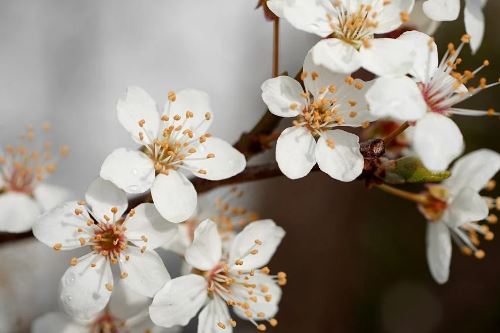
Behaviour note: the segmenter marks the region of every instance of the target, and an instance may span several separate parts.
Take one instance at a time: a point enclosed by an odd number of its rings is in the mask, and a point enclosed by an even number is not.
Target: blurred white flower
[[[164,247],[165,249],[173,251],[180,255],[184,256],[187,249],[191,244],[194,238],[194,232],[198,225],[204,220],[209,219],[217,224],[219,234],[222,240],[223,251],[229,251],[229,248],[235,236],[239,232],[248,224],[258,219],[258,214],[247,209],[237,202],[243,195],[243,191],[235,187],[229,189],[223,189],[220,195],[215,197],[212,195],[206,195],[200,198],[198,202],[199,204],[198,211],[195,216],[186,221],[178,225],[178,234],[174,241]]]
[[[168,327],[179,325],[185,325],[203,308],[199,316],[198,333],[231,332],[236,323],[230,316],[228,306],[232,306],[236,314],[251,322],[261,331],[266,329],[265,324],[258,322],[267,321],[272,327],[278,323],[274,317],[278,310],[278,303],[281,297],[281,285],[286,284],[286,274],[280,273],[276,276],[271,276],[267,267],[261,268],[269,262],[285,233],[283,229],[270,220],[254,221],[235,237],[229,255],[222,252],[222,241],[215,223],[207,219],[196,228],[193,242],[186,252],[186,261],[194,267],[193,273],[169,281],[156,295],[150,308],[151,319],[159,326]]]
[[[427,168],[438,171],[446,169],[451,162],[462,153],[464,146],[463,139],[460,129],[449,117],[453,115],[480,116],[497,114],[492,109],[486,110],[474,110],[454,107],[458,104],[484,90],[498,84],[498,82],[488,84],[485,78],[480,78],[477,86],[467,88],[465,84],[474,79],[479,71],[490,63],[486,60],[474,71],[466,70],[462,73],[457,71],[457,67],[462,61],[459,55],[464,45],[468,40],[468,35],[462,36],[462,42],[456,50],[452,43],[448,45],[448,50],[439,64],[438,59],[437,47],[432,38],[422,32],[410,31],[401,35],[398,39],[402,41],[406,41],[409,48],[414,48],[416,52],[415,64],[410,71],[412,78],[406,76],[387,78],[378,78],[367,93],[366,97],[372,114],[379,117],[384,117],[388,116],[401,121],[416,121],[412,139],[414,150]]]
[[[500,154],[486,149],[481,149],[468,154],[457,160],[452,169],[452,175],[440,185],[430,185],[425,194],[428,202],[424,204],[419,204],[419,209],[428,220],[426,241],[427,245],[427,259],[430,271],[437,283],[444,283],[448,280],[451,255],[451,238],[455,241],[465,254],[473,254],[479,259],[484,257],[484,251],[478,249],[479,241],[479,235],[483,235],[487,240],[493,239],[493,234],[486,225],[481,225],[477,222],[488,217],[489,209],[498,204],[492,199],[483,197],[478,193],[486,187],[489,181],[500,169]],[[489,216],[488,220],[496,223],[496,217]]]
[[[379,76],[405,74],[411,66],[413,54],[402,42],[389,38],[375,38],[375,34],[381,34],[390,32],[398,28],[402,23],[407,21],[414,4],[414,0],[396,0],[386,1],[340,0],[336,1],[324,0],[286,0],[282,1],[270,0],[267,5],[278,16],[284,18],[298,29],[315,34],[324,38],[312,48],[312,55],[314,63],[324,66],[332,71],[342,73],[351,73],[362,67]]]
[[[478,50],[483,40],[485,24],[484,15],[482,11],[488,0],[465,0],[464,19],[466,31],[471,37],[470,45],[474,54]],[[428,17],[435,21],[453,21],[458,18],[460,10],[460,0],[428,0],[423,3],[423,11]]]
[[[103,163],[100,174],[103,179],[109,180],[128,193],[140,193],[150,189],[155,206],[163,217],[170,221],[178,223],[186,220],[194,213],[197,202],[197,194],[193,185],[181,171],[186,170],[201,178],[216,180],[232,177],[242,171],[246,164],[244,156],[226,142],[207,133],[213,119],[208,94],[191,88],[177,93],[169,92],[168,101],[162,114],[158,113],[156,103],[149,94],[139,87],[130,87],[125,98],[119,100],[117,107],[119,120],[123,127],[131,134],[134,141],[143,145],[142,151],[130,150],[123,148],[117,149],[110,154]]]
[[[70,192],[63,188],[45,183],[45,179],[57,169],[57,159],[52,152],[52,144],[48,142],[41,142],[35,133],[33,127],[29,126],[26,133],[21,136],[21,143],[17,146],[6,146],[3,152],[0,151],[0,232],[20,233],[30,230],[38,217],[44,212],[49,210],[69,198]],[[66,156],[69,148],[62,146],[60,152],[60,156]],[[45,132],[51,128],[48,123],[43,125]],[[43,146],[41,149],[37,146]]]
[[[151,297],[170,279],[169,275],[159,255],[153,250],[174,239],[177,231],[176,224],[165,221],[156,210],[153,204],[144,203],[131,210],[126,217],[121,218],[128,205],[125,192],[117,188],[111,182],[98,178],[89,187],[86,194],[86,202],[70,202],[60,205],[44,215],[33,227],[33,233],[37,239],[56,250],[69,250],[84,247],[91,251],[79,258],[73,257],[67,270],[61,279],[61,299],[66,311],[74,317],[89,319],[104,308],[108,302],[113,289],[113,277],[111,265],[118,264],[121,272],[120,277],[125,286],[140,294]]]
[[[351,181],[361,174],[364,164],[364,159],[360,152],[359,140],[358,136],[335,128],[339,126],[347,126],[352,127],[367,126],[369,122],[375,119],[369,112],[364,97],[364,92],[370,84],[351,77],[332,73],[321,66],[314,65],[310,50],[304,62],[302,78],[305,86],[305,92],[299,82],[287,76],[282,76],[265,81],[262,85],[262,97],[272,114],[283,117],[297,117],[293,127],[288,128],[283,131],[277,141],[276,150],[276,159],[281,170],[288,178],[295,179],[306,176],[317,162],[320,169],[335,179],[343,181]]]
[[[167,329],[156,326],[149,318],[148,307],[151,303],[151,299],[133,292],[129,289],[118,284],[107,309],[97,314],[89,320],[80,320],[73,318],[62,312],[50,312],[36,319],[32,324],[31,333],[117,333],[121,332],[134,333],[169,333],[180,332],[180,328],[173,328]]]

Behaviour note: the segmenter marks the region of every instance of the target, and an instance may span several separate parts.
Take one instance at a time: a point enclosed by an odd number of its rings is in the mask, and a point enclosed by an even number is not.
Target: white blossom
[[[73,318],[62,312],[49,312],[38,318],[32,323],[31,332],[34,333],[118,333],[122,332],[131,333],[175,333],[180,332],[180,328],[162,328],[153,324],[149,318],[148,307],[151,303],[151,299],[133,292],[129,289],[118,284],[107,309],[97,314],[89,320],[81,320]]]
[[[177,229],[176,224],[165,221],[156,210],[153,204],[144,203],[131,210],[126,216],[122,217],[128,205],[125,192],[108,181],[98,178],[90,185],[85,197],[87,201],[68,202],[58,206],[44,215],[33,227],[33,233],[37,239],[56,250],[69,250],[83,247],[89,252],[79,258],[73,257],[67,270],[61,279],[61,301],[66,311],[73,316],[88,319],[102,310],[108,303],[114,284],[111,266],[118,263],[122,282],[125,286],[142,295],[152,297],[170,278],[168,273],[159,255],[153,250],[174,239]]]
[[[468,154],[456,161],[452,169],[452,175],[440,185],[430,185],[426,193],[427,202],[419,205],[420,210],[428,220],[426,241],[427,245],[427,259],[430,271],[434,279],[439,283],[444,283],[448,280],[451,255],[451,239],[453,239],[465,254],[473,254],[479,259],[485,256],[484,251],[477,248],[479,244],[479,236],[483,235],[487,241],[493,239],[493,234],[486,225],[481,225],[477,222],[487,218],[489,209],[495,207],[494,199],[483,197],[478,193],[487,186],[488,182],[500,169],[500,154],[486,149],[481,149]],[[489,217],[489,220],[496,221],[496,218]]]
[[[364,159],[360,152],[359,139],[357,135],[336,128],[340,126],[356,127],[367,126],[369,122],[375,119],[368,111],[364,92],[371,84],[348,76],[332,73],[321,66],[313,65],[311,52],[309,52],[304,62],[302,78],[305,86],[305,92],[299,82],[287,76],[282,76],[265,81],[262,85],[262,97],[272,114],[283,117],[295,117],[294,126],[288,128],[283,131],[277,141],[276,150],[276,159],[281,170],[288,178],[295,179],[306,176],[317,162],[320,169],[335,179],[343,181],[351,181],[361,174],[364,164]]]
[[[466,31],[471,37],[470,45],[474,54],[477,51],[481,44],[484,36],[485,24],[483,9],[487,2],[487,0],[465,0],[464,19]],[[433,20],[438,21],[453,21],[458,18],[460,10],[460,0],[428,0],[423,3],[423,10],[426,15]]]
[[[411,66],[413,54],[402,42],[389,38],[375,38],[375,34],[381,34],[393,31],[399,27],[401,23],[407,21],[414,4],[414,0],[393,0],[389,1],[377,0],[368,1],[362,0],[284,0],[280,1],[270,0],[267,5],[278,16],[284,18],[296,28],[308,32],[313,33],[323,38],[312,49],[312,57],[315,64],[322,65],[332,71],[342,73],[351,73],[362,67],[378,75],[396,75],[406,73]]]
[[[0,153],[0,231],[5,232],[18,233],[30,230],[38,217],[44,212],[49,210],[58,204],[68,199],[70,195],[69,191],[61,187],[45,183],[46,178],[52,174],[57,168],[57,158],[52,153],[52,146],[50,142],[44,143],[42,148],[37,147],[42,145],[36,136],[34,129],[30,126],[27,131],[21,138],[21,143],[17,146],[6,146]],[[61,149],[61,155],[66,156],[68,151],[68,147],[64,146]],[[50,124],[44,124],[44,130],[48,132]]]
[[[498,84],[498,82],[488,84],[485,78],[479,78],[477,86],[468,88],[464,85],[476,77],[480,70],[489,64],[486,59],[479,68],[474,70],[456,71],[462,60],[459,56],[460,52],[468,41],[468,35],[462,36],[462,42],[456,50],[452,43],[448,45],[448,49],[442,60],[438,62],[437,46],[430,37],[423,33],[415,31],[410,31],[401,35],[398,39],[407,42],[408,48],[414,48],[417,54],[414,65],[410,71],[411,77],[405,76],[377,79],[365,96],[370,106],[370,112],[377,117],[391,117],[397,120],[416,122],[412,138],[414,150],[427,168],[438,171],[446,169],[450,163],[463,152],[464,146],[462,134],[457,125],[449,117],[453,115],[477,116],[488,115],[497,115],[493,110],[476,110],[460,108],[456,105],[484,90]]]
[[[112,152],[103,163],[100,174],[102,178],[111,181],[128,193],[142,193],[150,188],[155,206],[163,217],[172,222],[181,222],[186,220],[194,213],[197,202],[197,194],[193,185],[182,171],[188,171],[198,177],[213,180],[218,180],[231,177],[242,171],[246,164],[244,156],[226,142],[210,135],[207,131],[213,119],[208,94],[197,90],[187,89],[176,93],[170,92],[164,111],[160,114],[157,109],[156,104],[149,94],[139,87],[129,87],[125,98],[119,101],[117,106],[119,122],[131,135],[134,141],[143,145],[142,151],[119,148]]]
[[[194,267],[193,273],[169,281],[156,295],[150,308],[150,317],[158,326],[171,327],[178,325],[185,325],[202,309],[199,315],[198,333],[231,332],[236,322],[230,315],[228,306],[232,307],[237,315],[252,322],[259,330],[265,330],[266,326],[262,321],[267,321],[272,327],[278,323],[274,317],[278,310],[278,306],[281,296],[281,285],[286,284],[286,276],[283,272],[271,277],[268,267],[261,268],[269,262],[285,233],[283,229],[270,220],[255,221],[246,227],[235,237],[229,253],[225,254],[222,249],[222,241],[215,223],[205,219],[196,229],[193,242],[186,252],[186,261]]]

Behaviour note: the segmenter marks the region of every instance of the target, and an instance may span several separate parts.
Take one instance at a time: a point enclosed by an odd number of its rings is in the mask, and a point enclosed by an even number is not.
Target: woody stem
[[[273,22],[273,55],[272,76],[276,78],[279,74],[279,65],[280,45],[279,47],[280,39],[280,20],[277,16]]]

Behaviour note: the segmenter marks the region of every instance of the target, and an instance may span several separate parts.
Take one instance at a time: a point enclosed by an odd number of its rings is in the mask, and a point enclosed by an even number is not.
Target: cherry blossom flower
[[[498,84],[498,82],[488,84],[485,78],[480,78],[476,87],[471,86],[468,88],[464,85],[476,77],[480,70],[489,64],[486,59],[479,68],[472,70],[466,70],[462,73],[457,71],[457,66],[463,61],[459,57],[460,52],[469,39],[467,35],[462,37],[462,42],[456,50],[452,43],[448,45],[448,50],[439,64],[438,61],[437,46],[430,37],[423,33],[415,31],[403,33],[398,39],[408,42],[408,47],[413,47],[417,52],[415,63],[410,73],[412,78],[407,76],[388,78],[378,78],[367,93],[366,98],[370,107],[370,112],[377,117],[384,117],[388,116],[401,121],[416,121],[412,139],[414,150],[427,168],[438,171],[445,170],[452,161],[461,154],[464,148],[463,138],[460,129],[449,117],[455,115],[475,116],[496,115],[493,109],[485,110],[474,110],[455,107],[460,103],[482,91]]]
[[[482,42],[484,34],[485,24],[484,15],[482,11],[488,0],[465,0],[464,18],[465,26],[467,34],[471,36],[470,46],[474,54],[478,49]],[[438,21],[453,21],[458,18],[460,10],[460,0],[428,0],[423,3],[423,10],[426,15],[433,20]]]
[[[278,323],[274,317],[277,312],[281,294],[280,285],[286,284],[286,276],[283,272],[275,276],[269,275],[269,270],[266,266],[286,232],[270,220],[255,221],[246,227],[235,237],[229,255],[222,252],[222,241],[215,223],[207,219],[196,228],[193,242],[186,252],[186,261],[194,267],[192,274],[170,280],[156,295],[150,308],[150,317],[158,326],[171,327],[178,325],[185,325],[202,309],[199,315],[198,333],[231,332],[236,322],[230,315],[228,306],[232,307],[237,315],[251,322],[262,332],[267,327],[262,321],[267,321],[272,327]]]
[[[453,239],[465,254],[472,255],[480,259],[485,255],[484,251],[477,248],[479,244],[479,236],[483,235],[487,241],[493,239],[493,234],[485,224],[481,225],[477,222],[487,218],[492,223],[497,221],[496,216],[492,215],[488,216],[489,208],[495,207],[500,208],[498,200],[483,197],[478,193],[487,186],[489,181],[500,169],[500,154],[486,149],[482,149],[470,153],[457,160],[452,169],[452,175],[440,185],[430,185],[425,195],[427,199],[425,204],[419,204],[419,209],[429,222],[427,226],[427,259],[430,271],[434,279],[439,283],[444,283],[448,280],[451,255],[451,239]]]
[[[268,7],[278,16],[284,18],[296,28],[325,38],[316,44],[312,49],[312,56],[315,64],[322,65],[332,71],[342,73],[351,73],[362,67],[378,75],[401,75],[406,73],[411,66],[413,54],[401,41],[389,38],[375,38],[375,34],[381,34],[390,32],[398,28],[402,22],[407,21],[414,4],[414,0],[393,0],[389,1],[379,0],[366,1],[362,0],[283,0],[279,1],[269,0]]]
[[[305,59],[302,77],[305,87],[305,92],[299,82],[287,76],[282,76],[265,81],[262,85],[262,98],[272,113],[282,117],[295,117],[294,126],[288,128],[283,131],[277,141],[276,150],[276,159],[280,169],[288,178],[295,179],[306,176],[317,162],[320,169],[335,179],[343,181],[351,181],[361,174],[365,162],[360,152],[359,139],[357,135],[335,128],[341,126],[355,127],[368,126],[369,122],[375,119],[368,111],[363,92],[372,84],[348,76],[332,73],[321,66],[313,65],[311,51]]]
[[[155,206],[164,218],[175,223],[187,220],[194,213],[197,202],[197,194],[193,185],[181,171],[188,171],[200,178],[218,180],[231,177],[242,171],[246,164],[244,156],[226,142],[210,135],[207,131],[212,122],[213,118],[208,95],[201,91],[190,89],[181,91],[177,94],[169,92],[168,101],[162,114],[158,113],[156,104],[149,94],[139,87],[129,87],[125,98],[119,100],[117,107],[119,120],[123,127],[131,134],[134,141],[142,145],[142,151],[119,148],[112,152],[103,163],[100,174],[103,179],[109,180],[128,193],[142,193],[150,188]]]
[[[43,148],[36,147],[41,145],[32,126],[29,126],[25,134],[21,135],[21,143],[17,146],[7,146],[0,153],[0,231],[18,233],[30,230],[38,217],[44,212],[49,210],[58,204],[68,199],[70,192],[63,188],[45,183],[45,179],[57,169],[57,160],[52,151],[52,144],[48,142],[43,143]],[[68,153],[68,146],[61,146],[60,155],[65,157]],[[50,125],[46,122],[43,126],[45,132],[50,129]]]
[[[121,217],[127,208],[126,193],[108,181],[98,178],[89,187],[86,194],[86,201],[70,202],[60,205],[44,215],[33,227],[33,232],[36,238],[57,251],[84,248],[90,252],[78,258],[74,257],[70,260],[71,265],[61,279],[61,299],[66,311],[73,316],[88,319],[102,310],[107,305],[113,289],[113,277],[111,266],[118,264],[121,272],[120,279],[125,286],[142,295],[152,297],[170,278],[168,273],[161,259],[154,249],[174,239],[177,231],[176,224],[165,221],[156,210],[153,204],[145,203],[134,208],[125,217]]]
[[[97,314],[91,320],[80,320],[73,318],[62,312],[50,312],[36,319],[32,324],[31,333],[117,333],[121,332],[134,333],[169,333],[180,332],[180,328],[173,328],[167,329],[158,327],[152,323],[149,317],[148,308],[151,302],[150,298],[140,295],[117,283],[116,289],[109,303],[107,309]]]
[[[178,225],[178,233],[176,239],[164,248],[175,252],[184,256],[187,249],[191,244],[194,238],[194,232],[198,225],[205,220],[209,219],[217,224],[219,234],[222,240],[223,247],[223,251],[229,251],[232,242],[237,233],[241,231],[248,224],[258,219],[258,214],[245,208],[239,201],[245,192],[235,187],[228,189],[225,188],[219,191],[206,195],[199,199],[199,203],[198,212],[190,219]]]

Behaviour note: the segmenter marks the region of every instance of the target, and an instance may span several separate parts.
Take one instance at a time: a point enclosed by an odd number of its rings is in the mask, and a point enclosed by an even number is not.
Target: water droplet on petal
[[[139,172],[138,170],[134,168],[133,170],[132,168],[132,174],[135,176],[137,176]]]
[[[71,286],[75,284],[75,282],[76,278],[74,273],[73,272],[69,272],[66,276],[64,280],[65,285],[67,286]]]
[[[61,297],[63,301],[64,304],[69,305],[72,303],[72,298],[73,300],[72,296],[68,295],[65,295]]]

